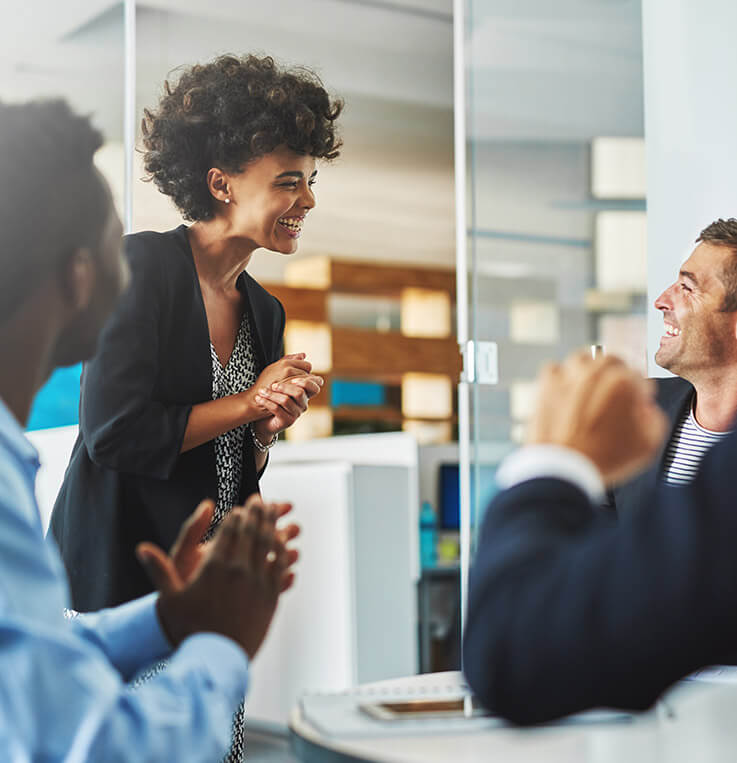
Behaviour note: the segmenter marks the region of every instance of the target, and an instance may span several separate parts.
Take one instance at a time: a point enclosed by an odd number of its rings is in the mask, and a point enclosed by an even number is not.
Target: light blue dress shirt
[[[132,691],[126,683],[137,673],[172,652],[159,624],[155,609],[156,593],[116,608],[67,620],[62,611],[70,602],[63,565],[52,538],[45,539],[33,488],[39,465],[37,453],[6,406],[0,400],[0,760],[14,763],[63,761],[67,763],[134,761],[185,761],[189,763],[218,761],[228,750],[232,717],[247,688],[248,668],[246,656],[234,642],[217,634],[199,634],[186,639],[172,656],[167,669]]]

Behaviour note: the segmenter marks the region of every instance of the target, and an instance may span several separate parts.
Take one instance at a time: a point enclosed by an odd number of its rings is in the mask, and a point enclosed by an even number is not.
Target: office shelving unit
[[[398,428],[414,432],[423,442],[443,442],[453,439],[455,420],[455,390],[463,364],[452,326],[452,317],[455,292],[455,272],[450,269],[368,263],[329,257],[312,257],[290,262],[285,272],[285,284],[265,284],[265,288],[281,301],[286,310],[285,352],[306,351],[315,371],[326,377],[326,388],[312,403],[310,409],[288,432],[289,439],[301,440],[348,431],[386,431]],[[371,328],[340,325],[331,309],[331,300],[337,295],[390,300],[398,306],[399,326]],[[345,381],[376,383],[384,388],[380,403],[372,405],[331,404],[331,387]]]

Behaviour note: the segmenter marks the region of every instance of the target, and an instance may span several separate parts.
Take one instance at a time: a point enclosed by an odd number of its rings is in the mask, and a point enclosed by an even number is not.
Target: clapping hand
[[[192,633],[207,631],[221,633],[238,642],[250,657],[254,656],[265,636],[280,594],[292,585],[295,576],[290,568],[297,558],[297,551],[286,546],[300,531],[294,523],[277,530],[276,521],[291,509],[290,504],[265,504],[257,494],[247,500],[246,507],[235,507],[220,525],[213,540],[203,544],[201,540],[211,521],[213,509],[212,501],[204,501],[185,524],[169,555],[153,544],[141,543],[136,553],[159,590],[158,613],[165,631],[175,645]]]
[[[667,425],[665,416],[655,402],[655,388],[652,380],[645,379],[612,355],[593,360],[587,351],[571,355],[563,364],[550,364],[540,374],[537,406],[529,425],[527,441],[532,444],[555,444],[577,451],[590,459],[598,469],[607,485],[627,479],[647,466],[655,456],[664,438]]]

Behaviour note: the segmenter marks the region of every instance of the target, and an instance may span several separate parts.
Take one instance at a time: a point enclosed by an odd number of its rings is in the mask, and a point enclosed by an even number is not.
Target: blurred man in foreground
[[[161,591],[117,608],[65,621],[62,613],[70,598],[62,564],[54,544],[45,541],[33,489],[39,458],[22,433],[35,393],[56,366],[72,364],[91,356],[104,321],[127,283],[127,268],[121,254],[121,227],[106,183],[93,167],[92,158],[102,139],[86,120],[72,114],[63,101],[0,106],[0,253],[2,272],[0,287],[0,579],[0,758],[15,761],[213,761],[220,759],[229,745],[231,719],[248,683],[248,665],[263,641],[281,592],[294,580],[288,566],[297,558],[285,543],[298,532],[295,526],[278,531],[275,520],[289,509],[251,499],[245,508],[233,510],[212,543],[199,544],[212,516],[213,502],[204,502],[186,524],[170,555],[149,544],[141,544],[137,553]],[[126,683],[142,669],[171,654],[170,668],[131,693]]]
[[[653,387],[612,357],[594,361],[582,354],[544,371],[527,445],[507,458],[497,475],[503,490],[488,508],[471,577],[467,624],[464,636],[464,663],[468,682],[484,703],[512,721],[525,724],[545,721],[596,706],[645,709],[673,682],[701,667],[717,662],[737,644],[737,510],[737,483],[731,476],[737,463],[737,433],[733,433],[706,455],[693,482],[682,487],[655,484],[643,499],[648,509],[624,517],[616,525],[594,510],[606,484],[620,481],[646,466],[660,446],[666,427],[665,417],[654,402]]]

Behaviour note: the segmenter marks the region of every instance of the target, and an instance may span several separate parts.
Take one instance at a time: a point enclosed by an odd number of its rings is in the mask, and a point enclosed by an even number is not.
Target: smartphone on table
[[[360,710],[375,719],[382,720],[392,720],[447,719],[489,716],[494,714],[482,707],[474,697],[469,696],[449,699],[422,699],[393,702],[384,702],[368,703],[359,705]]]

